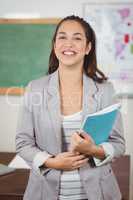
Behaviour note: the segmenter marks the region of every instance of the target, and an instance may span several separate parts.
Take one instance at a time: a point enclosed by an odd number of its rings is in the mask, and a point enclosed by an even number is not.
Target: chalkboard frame
[[[28,18],[26,19],[4,19],[0,18],[0,24],[58,24],[61,19],[62,18],[49,18],[33,19]],[[0,87],[0,95],[23,95],[25,91],[25,88],[15,87],[16,88],[12,87]]]

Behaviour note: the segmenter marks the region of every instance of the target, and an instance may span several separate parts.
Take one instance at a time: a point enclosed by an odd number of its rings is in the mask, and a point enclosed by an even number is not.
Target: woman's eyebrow
[[[83,36],[83,34],[79,32],[77,32],[72,35],[76,36],[74,35],[78,36],[77,35]],[[66,35],[67,33],[62,31],[60,32],[58,32],[58,34],[62,34]]]
[[[83,34],[78,32],[77,32],[75,33],[74,34],[74,35],[78,35],[83,36]]]

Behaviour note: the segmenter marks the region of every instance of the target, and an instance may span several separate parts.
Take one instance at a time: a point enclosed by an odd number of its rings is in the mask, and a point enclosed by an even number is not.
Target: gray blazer
[[[35,156],[38,152],[43,151],[46,155],[48,154],[56,155],[62,151],[61,120],[60,104],[59,89],[58,70],[52,74],[33,81],[28,85],[24,98],[23,104],[20,111],[17,129],[16,142],[16,149],[19,154],[31,167],[30,175],[27,188],[26,189],[24,197],[24,200],[57,200],[58,196],[60,179],[60,170],[50,169],[47,168],[43,170],[43,173],[34,169],[32,163]],[[85,189],[88,199],[89,200],[121,200],[121,195],[115,178],[109,162],[99,167],[91,167],[89,163],[80,168],[79,171],[82,183]],[[96,83],[90,78],[83,74],[83,114],[82,119],[83,121],[86,114],[93,113],[113,103],[114,103],[114,91],[113,87],[111,83],[107,82],[100,84]],[[121,119],[121,115],[119,112],[110,136],[109,141],[113,146],[115,150],[115,156],[116,158],[120,156],[124,153],[125,149],[125,142],[123,136],[123,132]]]

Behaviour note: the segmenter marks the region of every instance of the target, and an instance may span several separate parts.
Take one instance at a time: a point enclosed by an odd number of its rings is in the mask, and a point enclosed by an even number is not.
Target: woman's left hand
[[[76,132],[72,134],[71,138],[70,147],[70,151],[79,152],[83,154],[89,155],[93,155],[94,152],[96,148],[96,146],[93,140],[90,135],[89,135],[84,132],[80,133],[80,134],[77,132]]]

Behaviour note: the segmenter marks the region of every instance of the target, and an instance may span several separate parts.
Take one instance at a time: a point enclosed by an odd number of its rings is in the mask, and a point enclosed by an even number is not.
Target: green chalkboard
[[[54,24],[0,24],[0,88],[5,87],[3,88],[14,87],[25,87],[29,81],[37,78],[40,77],[46,73],[48,69],[48,61],[51,48],[51,41],[56,25]]]

